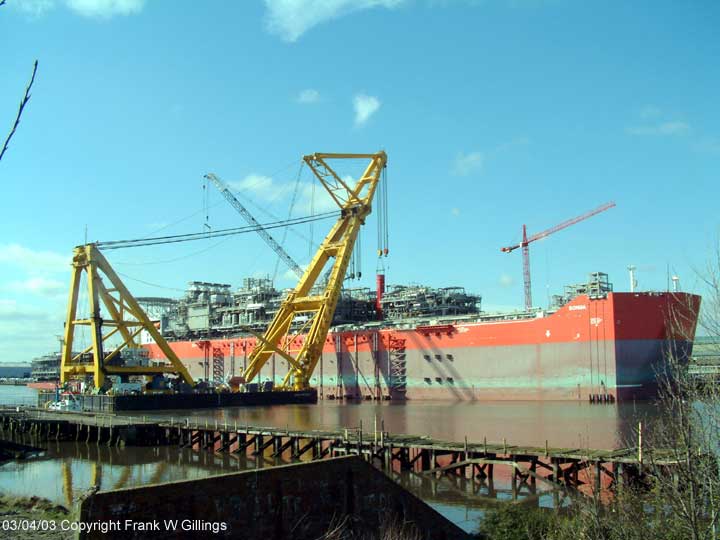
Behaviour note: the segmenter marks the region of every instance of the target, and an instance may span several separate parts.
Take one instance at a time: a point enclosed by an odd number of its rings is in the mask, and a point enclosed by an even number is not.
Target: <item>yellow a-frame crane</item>
[[[258,336],[258,342],[250,357],[243,377],[246,382],[252,381],[275,352],[288,362],[289,370],[281,385],[282,390],[302,390],[309,387],[310,378],[319,360],[341,291],[343,281],[360,228],[371,211],[371,203],[387,159],[386,153],[382,151],[375,154],[348,154],[316,153],[302,158],[341,210],[341,216],[325,238],[297,286],[282,303],[276,315],[263,336]],[[369,159],[370,163],[353,188],[331,168],[328,160]],[[312,295],[312,291],[319,279],[326,264],[331,258],[335,258],[322,294]],[[299,316],[307,316],[307,320],[297,331],[295,335],[289,335],[294,319]],[[298,351],[289,350],[296,336],[307,331],[307,335]]]
[[[71,283],[61,356],[60,380],[61,385],[73,378],[84,378],[91,374],[96,389],[104,388],[106,375],[142,375],[149,376],[168,373],[178,374],[187,384],[194,385],[194,380],[133,296],[125,286],[94,243],[75,247],[73,255]],[[126,348],[140,348],[138,336],[145,329],[167,357],[169,363],[153,366],[129,366],[113,365],[112,360]],[[84,271],[87,275],[89,318],[77,319],[81,276]],[[76,355],[73,351],[75,331],[80,326],[89,326],[91,333],[91,345]],[[117,334],[121,335],[122,343],[106,354],[105,345],[107,339]],[[101,303],[105,306],[109,318],[101,317]],[[83,362],[87,352],[92,354],[92,363]],[[109,288],[105,283],[103,276],[109,281]]]

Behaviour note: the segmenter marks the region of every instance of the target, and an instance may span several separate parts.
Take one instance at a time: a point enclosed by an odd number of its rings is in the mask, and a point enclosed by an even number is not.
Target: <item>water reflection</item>
[[[646,402],[600,405],[570,402],[363,402],[351,403],[327,400],[314,405],[273,406],[191,411],[171,411],[131,414],[178,422],[187,417],[194,423],[265,426],[302,430],[335,430],[362,426],[366,434],[376,428],[395,433],[424,435],[443,440],[478,442],[502,442],[504,438],[511,445],[544,446],[546,439],[550,447],[610,449],[635,444],[635,429],[640,420],[648,430],[661,413],[657,405]],[[8,463],[0,468],[0,492],[23,496],[37,495],[67,506],[89,487],[97,484],[104,490],[178,480],[199,478],[277,464],[280,458],[271,458],[272,449],[260,456],[219,454],[172,447],[128,447],[123,449],[90,443],[40,443],[49,450],[45,456],[24,462]],[[475,482],[458,477],[447,477],[437,480],[411,472],[392,473],[395,479],[467,531],[475,530],[484,510],[500,501],[514,499],[510,468],[498,467],[492,482]],[[550,506],[556,503],[545,485],[520,485],[522,504]],[[28,396],[13,392],[14,399]]]
[[[25,461],[13,462],[0,467],[0,492],[16,496],[40,496],[69,508],[91,486],[98,485],[103,490],[118,489],[170,481],[199,478],[283,463],[280,459],[270,457],[271,448],[262,456],[217,454],[208,451],[163,447],[152,448],[134,447],[122,448],[76,442],[43,442],[47,449],[45,457]],[[492,480],[474,480],[451,476],[438,479],[410,471],[390,472],[392,478],[469,532],[474,531],[485,509],[518,497],[526,504],[549,506],[553,504],[552,497],[544,486],[531,484],[520,487],[517,496],[512,490],[510,468],[497,468]],[[23,442],[36,442],[27,436]]]
[[[239,470],[239,462],[220,457],[208,452],[199,452],[171,447],[145,448],[129,447],[125,449],[81,443],[51,443],[40,443],[47,448],[46,456],[36,459],[8,463],[0,467],[0,492],[18,496],[28,496],[35,495],[49,499],[59,504],[68,505],[82,492],[94,485],[99,485],[103,490],[116,489],[169,481],[199,478]]]
[[[511,445],[544,446],[547,440],[549,447],[612,449],[624,446],[635,439],[635,430],[640,420],[648,427],[660,413],[657,405],[645,402],[597,405],[573,402],[369,402],[349,403],[334,401],[322,401],[315,405],[295,405],[191,411],[171,411],[156,413],[150,416],[166,419],[171,417],[178,422],[188,416],[191,421],[243,426],[248,425],[305,430],[335,430],[362,426],[365,432],[372,432],[375,427],[394,433],[423,435],[442,440],[463,441],[466,436],[470,442],[502,442],[504,438]]]
[[[628,441],[635,441],[635,430],[639,421],[649,428],[661,413],[658,405],[646,402],[594,405],[583,402],[487,402],[419,401],[397,402],[348,402],[325,400],[315,405],[294,405],[187,411],[168,411],[149,413],[128,413],[166,419],[172,417],[178,420],[189,416],[192,420],[244,425],[268,426],[295,429],[321,429],[332,430],[362,427],[367,432],[373,431],[375,423],[391,433],[419,434],[445,440],[462,441],[467,436],[470,442],[482,442],[483,437],[492,442],[500,442],[505,438],[509,444],[543,446],[547,439],[549,446],[562,447],[611,449],[627,445]],[[36,391],[23,387],[0,387],[0,403],[35,402]]]

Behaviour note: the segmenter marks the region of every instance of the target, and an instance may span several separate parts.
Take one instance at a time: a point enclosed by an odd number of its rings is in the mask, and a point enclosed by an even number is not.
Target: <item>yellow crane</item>
[[[144,375],[150,377],[154,375],[170,373],[179,375],[186,383],[193,385],[194,381],[185,367],[161,335],[159,331],[123,283],[94,243],[75,247],[73,255],[71,281],[61,356],[60,380],[61,385],[73,378],[83,378],[92,374],[95,387],[99,389],[104,388],[106,375]],[[116,365],[111,361],[126,349],[137,349],[141,347],[139,336],[143,329],[147,331],[170,361],[159,365],[130,366]],[[81,277],[84,272],[87,276],[89,314],[88,318],[78,319],[77,315],[81,284]],[[90,328],[91,344],[79,353],[73,351],[75,330],[83,325]],[[105,346],[108,339],[119,334],[122,343],[106,353]],[[100,305],[104,306],[108,316],[102,317]],[[92,363],[85,361],[88,354],[92,355]],[[103,278],[109,282],[109,287]]]
[[[370,213],[372,200],[387,159],[385,151],[372,154],[352,154],[320,153],[304,156],[303,159],[340,209],[341,215],[322,243],[298,284],[282,303],[276,315],[263,336],[257,335],[258,341],[248,361],[248,365],[243,375],[245,382],[251,382],[274,353],[279,355],[289,363],[289,369],[280,387],[287,390],[302,390],[309,387],[310,378],[320,358],[340,294],[344,278],[360,227]],[[329,165],[327,161],[369,159],[370,163],[353,187]],[[312,294],[329,259],[334,259],[322,293]],[[294,338],[304,332],[308,333],[299,350],[291,351]],[[295,334],[290,335],[294,320],[300,316],[308,318],[296,329]]]

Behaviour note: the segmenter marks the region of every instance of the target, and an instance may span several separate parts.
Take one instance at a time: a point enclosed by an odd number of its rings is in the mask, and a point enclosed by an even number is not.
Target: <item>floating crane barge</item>
[[[236,378],[236,389],[241,383],[246,391],[217,393],[198,388],[191,374],[123,283],[100,251],[100,244],[89,244],[76,247],[73,258],[71,283],[60,368],[60,381],[63,385],[73,379],[79,379],[86,383],[91,379],[96,395],[81,394],[65,401],[82,410],[135,410],[310,402],[317,401],[317,392],[310,385],[310,378],[321,356],[357,236],[371,210],[371,204],[387,160],[385,152],[373,154],[340,154],[316,153],[302,158],[340,209],[340,215],[295,288],[282,302],[275,316],[263,334],[248,329],[256,343],[243,374]],[[276,355],[280,356],[289,368],[281,383],[264,392],[254,382],[263,366]],[[146,331],[163,357],[151,363],[127,364],[123,351],[136,351],[141,348],[139,335]],[[119,387],[132,376],[149,378],[149,387],[135,395],[111,397],[103,394],[113,386],[108,377],[120,379]],[[355,184],[351,185],[330,166],[330,161],[367,159],[370,163]],[[75,329],[89,326],[92,344],[80,353],[74,353]],[[87,275],[88,318],[78,318],[81,277]],[[297,334],[297,321],[302,321],[301,331],[307,335],[298,351],[292,348]],[[271,245],[276,244],[262,226],[249,216],[251,224]],[[178,376],[170,388],[153,382],[168,375]],[[113,337],[121,340],[120,345],[106,351]],[[244,209],[226,189],[228,199]],[[222,188],[223,184],[213,175],[209,178]],[[117,247],[123,241],[107,243]],[[324,270],[326,279],[319,285]]]
[[[91,380],[98,394],[108,390],[107,378],[145,377],[149,380],[176,375],[171,391],[145,392],[140,396],[84,396],[82,408],[93,410],[159,408],[189,408],[266,403],[313,402],[319,398],[340,399],[568,400],[601,403],[657,396],[657,376],[665,370],[671,355],[683,362],[691,355],[701,297],[681,292],[615,292],[605,273],[593,272],[585,283],[567,288],[548,311],[530,307],[514,313],[483,313],[479,298],[459,288],[398,287],[385,291],[384,279],[378,279],[378,291],[354,293],[342,288],[358,233],[369,212],[388,157],[381,152],[374,154],[312,154],[302,158],[341,211],[306,270],[301,270],[214,174],[208,176],[262,237],[300,276],[297,286],[286,294],[272,290],[272,283],[249,283],[246,292],[233,296],[228,285],[195,283],[207,289],[162,318],[159,329],[125,287],[98,248],[114,248],[123,241],[78,246],[75,250],[61,365],[61,383],[74,379]],[[329,165],[347,159],[367,159],[370,163],[353,186]],[[81,275],[87,273],[89,317],[76,318]],[[93,344],[78,353],[73,352],[74,331],[79,326],[89,326]],[[524,247],[533,239],[610,208],[609,204],[505,249]],[[207,388],[211,371],[214,384],[230,383],[238,392],[219,393]],[[122,349],[146,354],[145,362],[128,363]],[[107,339],[114,335],[122,344],[107,352]]]

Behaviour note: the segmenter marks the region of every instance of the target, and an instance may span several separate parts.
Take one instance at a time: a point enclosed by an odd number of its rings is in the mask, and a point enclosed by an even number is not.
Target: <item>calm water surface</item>
[[[364,432],[372,432],[375,424],[392,433],[418,434],[446,440],[478,442],[502,442],[503,438],[511,445],[544,445],[579,448],[614,448],[634,439],[634,430],[641,419],[646,425],[659,415],[657,406],[645,403],[615,405],[590,405],[585,403],[543,402],[465,402],[347,403],[324,400],[316,405],[300,405],[225,409],[198,411],[170,411],[145,415],[165,419],[170,417],[177,421],[189,417],[194,422],[283,427],[294,429],[330,429],[363,427]],[[197,478],[272,465],[274,460],[245,458],[166,447],[117,449],[90,443],[44,443],[48,449],[46,456],[25,462],[9,463],[0,468],[0,491],[17,495],[38,495],[66,505],[82,491],[98,482],[103,490],[176,480]],[[474,531],[487,503],[472,495],[472,489],[458,480],[431,481],[412,473],[404,473],[394,478],[467,531]],[[0,404],[33,404],[37,391],[24,387],[0,386]],[[494,485],[499,499],[511,499],[510,478],[499,475]],[[535,504],[551,506],[553,500],[538,486]]]
[[[376,425],[391,433],[423,435],[442,440],[463,441],[466,436],[469,442],[502,442],[505,438],[508,444],[544,446],[546,439],[550,447],[564,447],[610,449],[620,447],[633,440],[638,421],[651,422],[658,414],[657,406],[648,403],[601,405],[571,402],[435,402],[428,401],[398,402],[369,402],[349,403],[337,401],[323,401],[315,405],[297,405],[188,411],[166,411],[159,413],[148,413],[147,417],[181,420],[188,416],[194,422],[220,423],[302,429],[330,429],[362,427],[364,432],[371,433]]]

